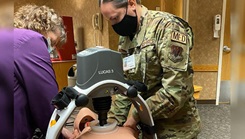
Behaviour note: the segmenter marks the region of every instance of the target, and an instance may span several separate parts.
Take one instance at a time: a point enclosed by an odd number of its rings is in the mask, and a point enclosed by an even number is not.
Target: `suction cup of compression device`
[[[104,133],[116,131],[118,129],[117,122],[117,121],[113,119],[109,119],[108,121],[107,119],[107,124],[106,124],[102,126],[100,125],[98,120],[95,120],[90,123],[90,126],[92,130],[91,129],[92,134],[93,132],[96,133]]]

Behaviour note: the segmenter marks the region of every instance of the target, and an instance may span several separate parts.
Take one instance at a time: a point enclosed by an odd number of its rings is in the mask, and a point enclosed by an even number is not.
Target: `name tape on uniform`
[[[187,42],[187,38],[185,34],[175,31],[173,31],[171,35],[171,40],[177,42],[184,44],[188,43]]]

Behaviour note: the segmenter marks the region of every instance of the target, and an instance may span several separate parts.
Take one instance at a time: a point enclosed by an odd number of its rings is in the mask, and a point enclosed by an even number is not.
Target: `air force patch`
[[[179,46],[172,45],[170,48],[170,52],[169,52],[168,56],[171,61],[175,63],[180,62],[183,60],[183,53],[182,55],[183,51],[183,48]]]
[[[187,39],[186,35],[177,31],[173,31],[171,35],[171,40],[175,42],[180,42],[178,43],[186,44],[187,43]]]

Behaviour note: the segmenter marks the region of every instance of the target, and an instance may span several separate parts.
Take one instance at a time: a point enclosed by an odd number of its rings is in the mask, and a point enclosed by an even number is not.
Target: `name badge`
[[[130,56],[123,58],[123,70],[125,71],[135,68],[135,55],[130,55]]]
[[[187,39],[185,34],[175,31],[173,31],[171,35],[171,40],[177,42],[184,44],[186,44],[187,43]]]

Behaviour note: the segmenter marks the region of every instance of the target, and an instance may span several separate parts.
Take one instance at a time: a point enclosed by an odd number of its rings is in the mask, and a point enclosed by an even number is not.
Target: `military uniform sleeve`
[[[129,98],[126,97],[121,95],[115,95],[115,98],[113,98],[114,100],[112,101],[112,105],[110,111],[108,113],[108,118],[116,119],[118,123],[118,125],[123,125],[124,122],[125,124],[130,108],[132,103],[129,99]]]
[[[192,73],[187,69],[191,68],[189,61],[189,50],[192,46],[192,34],[183,26],[178,22],[171,21],[169,22],[160,24],[156,32],[157,47],[157,54],[159,62],[161,65],[163,74],[162,75],[161,83],[162,87],[153,95],[146,100],[147,103],[152,113],[153,119],[169,118],[176,114],[184,105],[187,100],[193,95]],[[134,118],[139,118],[135,109],[133,113]]]
[[[114,98],[113,99],[110,111],[108,113],[108,118],[115,119],[117,120],[118,124],[119,125],[123,125],[123,123],[125,123],[131,106],[132,102],[127,97],[120,95],[116,95],[112,97]],[[127,56],[127,51],[124,45],[125,39],[125,37],[120,36],[119,39],[118,51],[122,54],[122,58]]]

